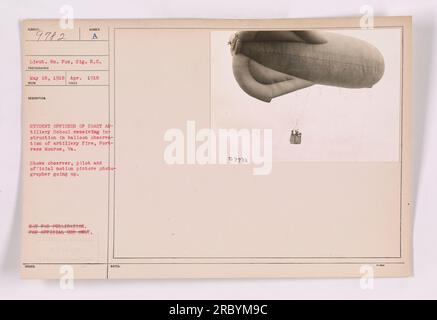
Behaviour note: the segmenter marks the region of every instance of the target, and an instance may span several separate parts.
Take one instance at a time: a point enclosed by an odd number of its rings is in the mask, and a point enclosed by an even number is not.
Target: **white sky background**
[[[376,46],[385,58],[385,72],[382,78],[373,88],[353,89],[316,85],[275,98],[269,103],[262,102],[246,94],[238,85],[232,73],[232,57],[227,43],[233,31],[214,31],[211,35],[212,122],[214,128],[273,128],[273,159],[277,161],[399,161],[401,90],[400,86],[401,42],[401,29],[376,29],[374,30],[348,30],[330,31],[359,38]],[[302,145],[293,145],[289,143],[290,133],[297,121],[297,127],[302,133]]]

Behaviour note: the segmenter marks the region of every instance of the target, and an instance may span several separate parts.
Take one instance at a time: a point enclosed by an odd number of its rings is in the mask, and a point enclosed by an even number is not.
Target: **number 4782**
[[[63,33],[59,33],[59,35],[56,31],[52,32],[37,31],[36,34],[38,42],[39,41],[50,41],[54,40],[56,41],[63,40],[65,36],[65,34]]]

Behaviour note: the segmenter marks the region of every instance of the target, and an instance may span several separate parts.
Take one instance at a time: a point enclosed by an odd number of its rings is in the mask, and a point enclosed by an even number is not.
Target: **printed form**
[[[57,20],[26,20],[22,22],[23,115],[22,130],[22,278],[58,279],[71,271],[75,278],[94,279],[139,278],[329,277],[396,276],[411,275],[411,238],[410,143],[411,19],[407,17],[381,17],[375,19],[375,28],[362,28],[359,18],[282,20],[77,20],[67,28]]]

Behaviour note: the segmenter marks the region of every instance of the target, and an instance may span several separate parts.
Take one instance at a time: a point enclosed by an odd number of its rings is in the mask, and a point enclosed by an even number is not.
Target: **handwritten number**
[[[43,33],[42,31],[38,31],[36,34],[38,38],[38,42],[40,40]]]
[[[65,36],[65,33],[61,33],[58,35],[57,36],[57,32],[48,32],[38,31],[36,32],[37,40],[37,41],[41,41],[42,40],[46,41],[50,41],[57,40],[55,41],[64,40]]]

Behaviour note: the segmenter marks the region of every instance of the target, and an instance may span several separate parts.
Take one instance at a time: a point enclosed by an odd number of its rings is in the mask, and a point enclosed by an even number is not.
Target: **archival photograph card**
[[[70,273],[79,279],[334,277],[361,277],[366,273],[379,277],[402,277],[412,275],[411,170],[411,17],[376,17],[371,25],[358,18],[253,20],[24,20],[21,25],[23,97],[21,197],[22,225],[22,277],[28,279],[56,279]]]

